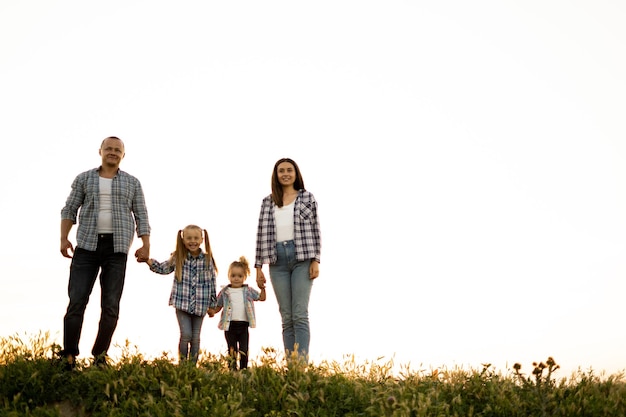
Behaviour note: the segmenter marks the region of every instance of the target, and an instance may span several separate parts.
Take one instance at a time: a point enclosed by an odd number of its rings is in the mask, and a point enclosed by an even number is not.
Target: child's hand
[[[215,313],[215,309],[212,308],[208,308],[207,313],[210,318],[214,317]]]

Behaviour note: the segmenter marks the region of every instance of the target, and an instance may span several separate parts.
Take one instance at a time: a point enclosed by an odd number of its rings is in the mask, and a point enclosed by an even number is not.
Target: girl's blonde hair
[[[235,267],[239,267],[243,269],[245,276],[246,277],[250,275],[250,269],[249,264],[247,260],[244,256],[241,256],[238,261],[233,261],[230,265],[228,271],[228,276],[230,276],[231,270]]]
[[[179,283],[182,279],[182,271],[184,262],[189,252],[189,250],[185,247],[183,238],[185,231],[194,229],[199,231],[204,234],[205,255],[208,268],[211,262],[217,274],[218,269],[213,256],[207,230],[203,229],[196,225],[188,225],[183,229],[178,231],[177,235],[175,252],[173,252],[169,262],[175,262],[175,276]]]

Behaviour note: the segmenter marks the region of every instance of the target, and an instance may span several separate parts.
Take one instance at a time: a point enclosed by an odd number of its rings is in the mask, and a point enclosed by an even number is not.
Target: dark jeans
[[[249,338],[249,330],[248,332],[249,322],[245,321],[231,321],[230,323],[229,330],[225,330],[225,337],[229,352],[231,369],[237,369],[236,360],[238,352],[240,357],[239,364],[239,368],[243,369],[247,368],[248,360]]]
[[[98,244],[96,251],[92,251],[76,248],[71,262],[68,292],[70,300],[64,320],[64,349],[61,354],[78,356],[79,352],[78,346],[82,328],[85,310],[99,271],[100,271],[101,303],[101,315],[97,337],[92,350],[94,356],[106,355],[115,329],[118,321],[120,302],[125,280],[127,253],[114,253],[113,235],[99,235]]]

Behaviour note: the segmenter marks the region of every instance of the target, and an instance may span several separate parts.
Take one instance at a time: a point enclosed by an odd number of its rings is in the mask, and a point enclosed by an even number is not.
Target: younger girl
[[[239,352],[239,369],[246,369],[248,363],[249,327],[256,328],[254,301],[266,301],[265,285],[260,286],[260,292],[244,283],[250,272],[249,264],[246,258],[242,256],[239,260],[231,263],[228,272],[230,284],[222,289],[217,297],[217,308],[209,310],[209,314],[214,314],[222,310],[218,328],[225,331],[225,337],[229,352],[231,369],[237,369],[236,359]]]
[[[213,257],[207,231],[195,225],[189,225],[178,231],[175,250],[167,261],[161,263],[153,259],[146,260],[151,270],[156,273],[165,275],[175,271],[175,278],[173,282],[169,304],[176,308],[176,314],[180,330],[179,355],[181,362],[189,361],[195,365],[198,357],[200,342],[200,333],[204,318],[208,311],[216,307],[216,276],[218,271]],[[204,239],[206,254],[200,249]]]

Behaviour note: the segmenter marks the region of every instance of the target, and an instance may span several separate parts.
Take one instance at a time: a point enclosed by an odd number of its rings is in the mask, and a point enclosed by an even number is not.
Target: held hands
[[[256,282],[259,289],[265,289],[266,279],[264,274],[262,270],[262,268],[258,267],[260,268],[256,268]]]
[[[212,308],[211,307],[207,309],[207,313],[210,318],[214,317],[215,315],[221,311],[221,307],[218,307]]]
[[[150,250],[149,246],[144,245],[135,252],[135,255],[137,262],[141,263],[142,262],[147,262],[149,259],[149,254]]]

